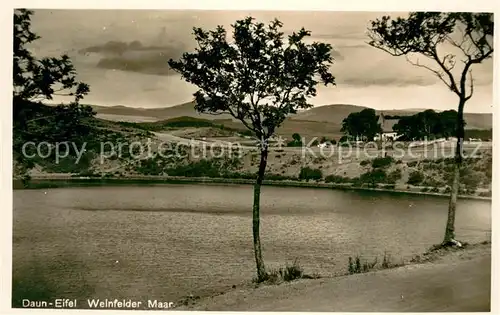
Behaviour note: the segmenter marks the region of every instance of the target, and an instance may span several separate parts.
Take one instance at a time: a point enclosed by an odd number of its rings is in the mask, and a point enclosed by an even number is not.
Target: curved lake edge
[[[205,177],[175,177],[153,176],[131,176],[123,178],[82,177],[60,176],[33,176],[28,183],[23,184],[21,180],[14,179],[12,184],[14,190],[25,189],[69,188],[74,187],[116,186],[127,185],[157,185],[180,184],[226,185],[253,185],[255,180],[245,179],[211,178]],[[400,194],[421,195],[440,197],[449,197],[449,194],[396,189],[365,187],[356,187],[340,184],[309,182],[264,180],[263,185],[267,186],[324,189],[334,189],[352,191],[366,191],[390,193]],[[465,199],[492,201],[492,197],[487,197],[471,195],[459,195],[458,198]]]

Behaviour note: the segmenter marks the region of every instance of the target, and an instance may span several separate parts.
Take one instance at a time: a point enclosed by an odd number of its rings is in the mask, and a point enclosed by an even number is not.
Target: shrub
[[[362,262],[360,257],[358,256],[354,259],[351,257],[348,258],[348,273],[350,274],[363,273],[368,272],[375,269],[386,269],[397,267],[403,265],[403,263],[393,263],[391,256],[385,251],[382,262],[377,268],[378,260],[378,256],[371,262],[366,261]]]
[[[395,170],[389,173],[388,176],[388,181],[389,183],[393,183],[402,178],[402,173],[400,169],[395,169]]]
[[[318,180],[322,178],[322,173],[320,169],[313,169],[309,167],[302,167],[299,176],[300,181],[301,180]]]
[[[414,172],[410,173],[408,181],[408,184],[413,185],[417,185],[421,183],[424,179],[424,175],[421,172],[417,171],[412,171]]]
[[[288,265],[283,268],[279,268],[279,273],[281,277],[284,281],[291,281],[302,278],[304,274],[302,267],[297,263],[296,259],[292,265]]]
[[[313,161],[314,164],[319,164],[326,160],[324,157],[316,157]]]
[[[351,181],[353,187],[361,187],[363,183],[364,182],[362,182],[360,177],[354,177],[356,178],[352,178]]]
[[[475,191],[480,183],[482,182],[482,178],[481,173],[472,171],[467,169],[465,169],[462,173],[460,179],[461,183],[464,184],[464,185],[466,189],[471,191]]]
[[[431,161],[432,162],[429,162],[423,165],[423,169],[425,170],[429,170],[440,169],[443,167],[440,164],[436,163],[435,163]]]
[[[369,160],[364,160],[360,162],[360,165],[363,166],[370,164],[372,162]]]
[[[381,183],[387,183],[387,176],[384,170],[380,169],[376,169],[369,172],[365,173],[360,176],[360,181],[363,183],[367,183],[371,185],[372,186],[376,186],[376,184]]]
[[[201,177],[212,177],[235,178],[242,178],[243,175],[232,171],[241,165],[241,161],[237,159],[210,159],[212,160],[203,159],[201,160],[196,161],[183,165],[179,165],[175,167],[166,168],[165,171],[169,176]]]
[[[137,172],[144,175],[159,175],[163,173],[163,166],[160,166],[157,160],[152,158],[148,158],[150,159],[141,160],[139,164],[136,168]]]
[[[397,164],[402,164],[402,160],[398,160],[394,163]]]
[[[350,182],[350,179],[346,177],[335,175],[329,175],[325,177],[325,182],[328,183],[346,183]]]
[[[413,162],[409,162],[406,164],[410,167],[413,167],[417,165],[418,163],[418,161],[411,161]]]
[[[433,177],[428,177],[420,184],[422,185],[432,187],[437,187],[442,186],[445,184],[441,179],[437,179]]]
[[[384,255],[381,267],[384,269],[387,269],[396,266],[396,265],[392,263],[391,256],[386,253],[388,252],[384,252]]]
[[[293,281],[299,279],[315,279],[320,278],[319,274],[308,275],[304,273],[303,269],[300,265],[296,259],[291,265],[286,265],[285,267],[281,267],[277,269],[271,269],[262,280],[265,282],[274,284],[278,283],[282,281],[288,282]],[[259,282],[255,277],[252,281],[255,282]]]
[[[375,168],[382,168],[391,165],[394,160],[393,157],[389,156],[385,157],[381,157],[375,158],[372,162],[372,167]]]
[[[279,282],[280,282],[281,279],[280,278],[279,269],[270,269],[267,273],[262,280],[262,282],[266,282],[271,284],[275,284]],[[252,282],[257,283],[259,282],[257,278],[253,278],[252,281]]]
[[[488,192],[481,192],[480,191],[479,196],[484,197],[490,197],[492,196],[492,192],[490,191],[486,191]]]
[[[453,158],[444,158],[443,161],[445,164],[449,164],[454,165],[455,163],[455,159]]]
[[[348,270],[349,274],[363,273],[371,270],[374,269],[377,263],[377,258],[372,262],[364,261],[362,264],[361,259],[358,255],[354,260],[350,256],[348,259]]]

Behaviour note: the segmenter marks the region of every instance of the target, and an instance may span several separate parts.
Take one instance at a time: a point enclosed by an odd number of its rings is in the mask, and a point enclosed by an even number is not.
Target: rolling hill
[[[298,113],[288,118],[278,130],[278,134],[289,138],[293,133],[297,132],[306,137],[319,137],[324,136],[337,138],[341,136],[340,131],[342,120],[351,113],[360,111],[369,107],[345,104],[335,104],[331,105],[318,106]],[[242,124],[227,114],[219,115],[201,114],[195,111],[193,101],[175,106],[151,109],[120,106],[92,106],[97,113],[99,118],[118,121],[147,122],[172,119],[178,117],[191,117],[216,121],[228,127],[239,129],[244,128]],[[492,114],[464,113],[467,124],[466,129],[488,129],[492,128]],[[393,110],[375,111],[386,115],[397,115],[402,116],[415,114],[418,110],[411,109],[409,110]],[[392,131],[392,127],[398,120],[386,120],[383,128],[387,131]]]
[[[199,114],[194,108],[194,102],[190,102],[170,107],[152,108],[143,108],[129,107],[120,105],[114,106],[99,106],[91,105],[97,113],[99,115],[106,115],[112,121],[112,115],[125,117],[130,115],[129,119],[140,118],[145,117],[148,121],[157,120],[164,120],[179,117],[186,116],[205,119],[232,119],[232,117],[228,115],[221,115]]]
[[[292,119],[297,120],[304,120],[331,123],[341,125],[343,119],[353,112],[358,112],[369,107],[365,107],[353,105],[326,105],[313,108],[295,115]],[[464,117],[467,124],[466,129],[492,129],[492,114],[472,113],[464,113]],[[411,109],[409,110],[376,110],[377,114],[383,113],[384,115],[401,116],[412,115],[418,112],[426,109]],[[390,120],[384,125],[384,129],[392,130],[392,125],[398,121],[396,120]]]

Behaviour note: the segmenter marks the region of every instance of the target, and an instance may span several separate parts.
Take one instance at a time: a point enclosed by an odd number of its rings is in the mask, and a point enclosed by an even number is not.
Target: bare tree
[[[426,69],[431,72],[445,84],[458,98],[458,112],[456,124],[457,145],[455,155],[455,165],[445,234],[442,246],[459,244],[455,239],[454,226],[456,205],[460,181],[460,171],[462,164],[463,154],[464,124],[463,113],[465,104],[474,94],[474,81],[471,67],[493,57],[493,13],[450,13],[428,12],[411,12],[407,18],[400,17],[392,19],[388,16],[372,21],[368,33],[371,40],[369,44],[394,56],[404,56],[413,65]]]

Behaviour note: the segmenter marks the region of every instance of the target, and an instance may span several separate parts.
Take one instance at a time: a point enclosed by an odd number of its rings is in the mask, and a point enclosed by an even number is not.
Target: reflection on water
[[[72,298],[96,297],[176,300],[188,294],[203,295],[223,291],[232,285],[250,280],[254,272],[251,220],[252,186],[180,185],[164,185],[149,187],[130,187],[71,188],[47,190],[14,190],[14,233],[13,256],[15,293],[38,292]],[[266,187],[262,189],[261,224],[261,236],[266,264],[271,267],[298,259],[308,273],[317,272],[325,276],[346,270],[348,256],[360,254],[367,258],[380,257],[387,251],[394,259],[408,258],[423,251],[442,240],[447,214],[447,198],[426,196],[368,192],[352,192],[324,189]],[[459,199],[456,222],[457,238],[471,242],[487,240],[491,235],[491,202]]]

